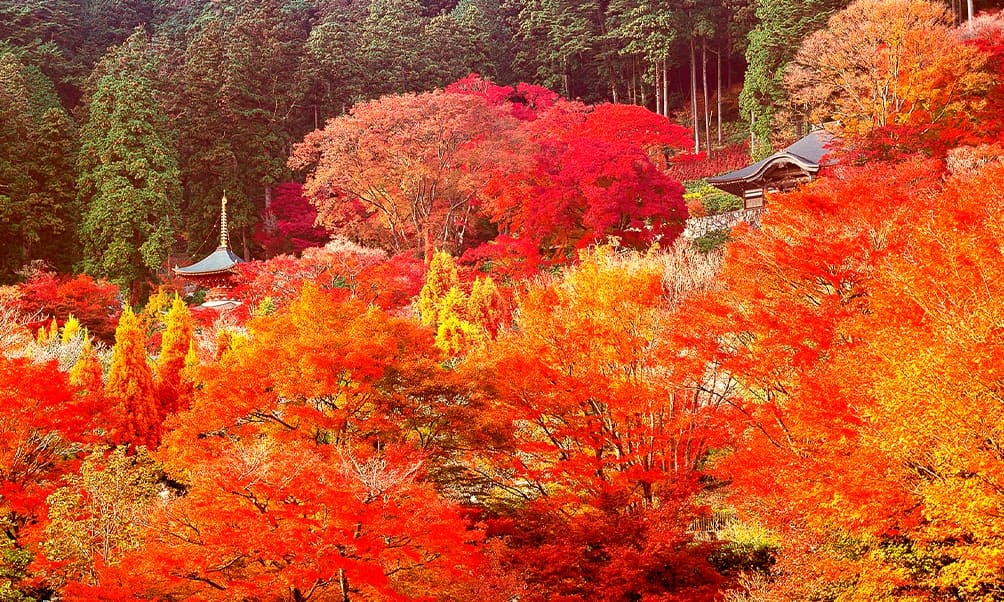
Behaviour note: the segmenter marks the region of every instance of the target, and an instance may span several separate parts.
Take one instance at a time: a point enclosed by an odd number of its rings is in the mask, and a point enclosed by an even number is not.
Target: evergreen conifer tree
[[[146,348],[146,338],[140,327],[138,319],[130,307],[126,306],[118,325],[112,359],[105,391],[110,403],[115,404],[118,417],[118,440],[134,445],[145,445],[152,450],[159,442],[161,421],[157,406],[157,395],[150,366],[147,361]]]
[[[150,82],[143,74],[126,70],[102,76],[97,82],[89,106],[89,120],[81,131],[81,147],[78,162],[78,193],[81,204],[86,207],[81,232],[84,245],[84,270],[90,274],[104,277],[130,290],[132,301],[137,300],[147,284],[163,266],[172,246],[179,217],[178,207],[181,194],[175,144],[168,130],[165,116],[155,99]]]
[[[161,418],[183,409],[189,399],[188,393],[190,386],[183,375],[183,371],[186,366],[186,358],[191,348],[193,339],[193,320],[188,307],[180,297],[176,295],[167,314],[166,327],[162,336],[161,348],[157,363],[157,371]]]

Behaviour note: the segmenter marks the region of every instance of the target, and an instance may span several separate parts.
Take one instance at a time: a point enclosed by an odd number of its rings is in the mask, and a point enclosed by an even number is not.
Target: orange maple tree
[[[665,273],[684,268],[661,255],[619,254],[609,246],[583,254],[580,265],[557,278],[534,287],[518,302],[512,331],[499,332],[497,340],[468,355],[462,367],[464,374],[478,384],[476,412],[470,419],[477,441],[468,464],[483,484],[486,504],[498,513],[491,534],[505,537],[509,546],[503,565],[520,575],[526,585],[518,594],[522,600],[625,599],[660,594],[695,600],[713,598],[718,578],[706,561],[707,549],[692,545],[685,529],[697,512],[691,496],[698,491],[697,467],[716,440],[715,423],[720,396],[706,393],[700,387],[705,375],[702,364],[676,354],[668,336],[682,316],[675,311]]]
[[[187,596],[224,600],[263,596],[304,600],[322,597],[398,599],[425,598],[431,590],[463,591],[478,563],[478,531],[470,528],[459,506],[440,493],[429,478],[442,464],[446,450],[449,390],[436,377],[441,373],[431,335],[409,322],[309,286],[290,306],[247,322],[247,337],[235,339],[218,363],[204,367],[191,409],[170,418],[160,456],[181,489],[151,514],[149,531],[142,547],[113,566],[98,567],[96,584],[78,584],[80,596],[140,591],[143,596]]]
[[[161,347],[156,366],[156,384],[158,392],[158,410],[161,421],[168,415],[187,408],[191,398],[191,382],[183,372],[186,366],[186,360],[194,344],[193,319],[187,306],[181,298],[176,294],[165,319],[165,329],[161,338]]]
[[[295,169],[312,168],[304,190],[318,208],[319,222],[332,232],[351,233],[354,239],[395,252],[410,249],[425,249],[428,260],[432,246],[462,250],[473,226],[473,202],[486,172],[478,167],[493,156],[493,149],[502,145],[500,134],[510,129],[514,123],[474,96],[447,93],[441,90],[427,93],[388,96],[355,106],[349,114],[330,120],[324,129],[310,134],[295,148],[289,164]]]
[[[987,55],[960,39],[965,29],[953,30],[953,18],[944,5],[926,0],[859,0],[831,17],[826,27],[806,38],[784,76],[790,103],[816,123],[838,120],[843,134],[872,151],[903,154],[904,150],[940,155],[953,146],[970,142],[981,134],[976,119],[994,82],[986,67]]]
[[[119,320],[111,364],[105,389],[105,395],[109,402],[115,404],[115,410],[118,416],[117,440],[132,445],[144,445],[153,450],[159,444],[162,417],[158,407],[158,397],[153,378],[153,373],[146,353],[146,336],[135,313],[127,306]]]
[[[714,461],[716,475],[730,481],[736,504],[746,513],[782,532],[786,544],[775,576],[774,597],[799,600],[821,590],[850,599],[920,599],[949,595],[970,599],[996,595],[999,545],[992,508],[999,503],[996,408],[992,401],[999,344],[994,318],[998,305],[994,272],[1000,259],[997,207],[984,194],[1003,180],[1001,166],[993,163],[942,185],[938,162],[915,162],[842,169],[799,192],[774,197],[761,231],[747,231],[730,247],[721,290],[694,306],[701,317],[690,343],[737,382],[736,394],[729,397],[738,431],[730,453]]]
[[[98,439],[97,430],[107,429],[99,399],[95,396],[79,394],[68,382],[66,374],[58,370],[55,361],[40,364],[24,359],[11,359],[0,353],[0,523],[4,526],[0,542],[5,554],[0,562],[3,572],[0,585],[12,595],[35,592],[43,596],[37,571],[28,569],[28,562],[37,555],[38,529],[45,521],[47,496],[60,485],[62,476],[73,471],[77,454],[83,445]]]

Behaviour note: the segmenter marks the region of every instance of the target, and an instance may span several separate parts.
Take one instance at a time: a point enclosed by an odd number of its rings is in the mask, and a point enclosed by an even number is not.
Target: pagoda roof
[[[214,252],[196,263],[182,268],[175,267],[174,272],[182,276],[203,276],[223,273],[231,271],[234,266],[245,261],[228,248],[230,247],[222,246],[217,248]]]
[[[227,198],[224,190],[221,200],[220,243],[216,250],[206,257],[194,264],[181,268],[177,267],[173,268],[174,272],[182,276],[194,277],[222,274],[231,271],[233,267],[245,261],[230,250],[229,245],[227,218]]]
[[[708,183],[722,190],[742,197],[747,183],[761,181],[772,167],[785,164],[794,164],[811,176],[819,172],[822,158],[828,153],[828,146],[834,138],[833,133],[820,129],[814,131],[787,147],[749,166],[721,175],[708,178]]]

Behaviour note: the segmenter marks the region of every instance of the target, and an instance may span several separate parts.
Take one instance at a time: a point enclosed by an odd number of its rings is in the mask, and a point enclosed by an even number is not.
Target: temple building
[[[786,192],[805,182],[812,181],[819,172],[823,158],[828,152],[828,146],[833,139],[833,135],[823,129],[814,131],[787,147],[751,165],[729,173],[708,178],[708,183],[724,191],[743,198],[745,210],[763,207],[765,194],[769,192]]]
[[[220,245],[210,254],[201,260],[189,266],[173,268],[174,273],[197,286],[208,289],[205,301],[200,307],[220,311],[224,311],[239,306],[240,302],[232,298],[231,293],[234,283],[234,266],[245,261],[229,248],[227,217],[227,200],[225,192],[222,197],[222,207],[220,227]]]

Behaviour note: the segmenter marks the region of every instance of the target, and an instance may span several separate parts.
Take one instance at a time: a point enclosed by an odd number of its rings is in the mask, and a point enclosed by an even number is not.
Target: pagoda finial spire
[[[222,206],[221,215],[221,222],[220,226],[221,230],[220,243],[220,248],[229,248],[227,217],[227,199],[224,189],[221,202]]]

